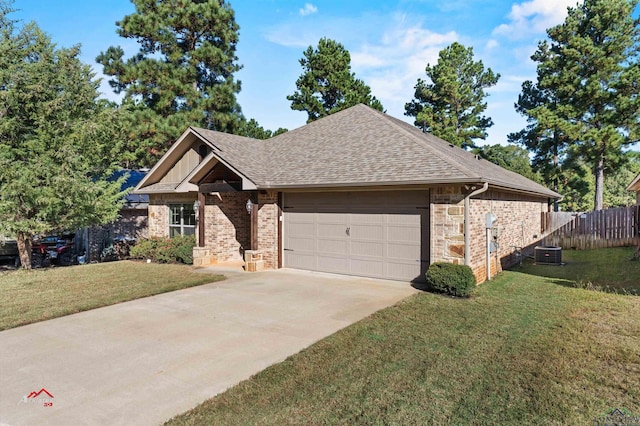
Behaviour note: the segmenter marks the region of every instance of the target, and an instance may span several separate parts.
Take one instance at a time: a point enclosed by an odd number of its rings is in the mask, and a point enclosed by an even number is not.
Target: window
[[[170,210],[169,227],[169,236],[172,238],[181,235],[194,235],[195,233],[196,218],[193,204],[173,204],[169,206]]]

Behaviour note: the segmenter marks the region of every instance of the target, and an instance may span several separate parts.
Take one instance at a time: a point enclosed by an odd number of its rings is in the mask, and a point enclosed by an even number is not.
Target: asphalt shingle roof
[[[432,135],[425,133],[409,124],[361,104],[267,140],[258,140],[197,128],[192,129],[214,146],[215,155],[231,165],[261,188],[289,188],[315,186],[332,186],[387,185],[421,183],[486,182],[498,186],[553,197],[560,197],[556,193],[518,174],[506,170]]]

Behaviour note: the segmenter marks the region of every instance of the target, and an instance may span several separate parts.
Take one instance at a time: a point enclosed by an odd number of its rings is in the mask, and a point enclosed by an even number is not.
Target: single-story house
[[[627,188],[628,191],[635,191],[636,193],[636,205],[640,205],[640,174],[638,174],[635,178],[629,185]]]
[[[468,264],[480,282],[514,256],[515,248],[531,246],[542,238],[543,215],[558,194],[518,174],[506,170],[400,120],[360,104],[267,140],[259,140],[193,127],[188,128],[137,186],[134,192],[149,195],[149,236],[197,235],[197,245],[194,249],[194,263],[198,265],[245,260],[249,270],[282,267],[406,281],[420,280],[431,263],[439,261]]]

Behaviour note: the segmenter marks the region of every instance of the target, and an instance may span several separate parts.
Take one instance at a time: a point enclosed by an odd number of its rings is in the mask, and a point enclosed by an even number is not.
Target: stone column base
[[[213,252],[212,248],[206,247],[193,247],[193,265],[201,267],[208,266],[217,263],[217,256]]]
[[[264,268],[264,261],[262,258],[262,252],[259,250],[246,250],[244,253],[245,266],[245,270],[249,272],[253,272],[262,271]]]

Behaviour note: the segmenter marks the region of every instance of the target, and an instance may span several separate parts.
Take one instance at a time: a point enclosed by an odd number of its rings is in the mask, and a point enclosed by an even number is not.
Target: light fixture
[[[199,211],[200,205],[201,205],[200,200],[196,200],[193,205],[194,211]]]
[[[246,203],[246,209],[248,214],[251,214],[254,204],[251,200],[252,199],[248,199]]]

